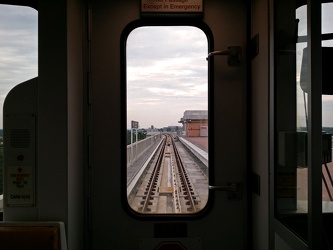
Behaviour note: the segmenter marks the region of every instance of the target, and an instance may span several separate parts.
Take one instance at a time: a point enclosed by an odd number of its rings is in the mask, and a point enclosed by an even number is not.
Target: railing
[[[146,138],[146,139],[133,143],[127,146],[127,164],[129,164],[139,156],[143,153],[152,145],[159,139],[161,138],[161,134],[157,134]]]

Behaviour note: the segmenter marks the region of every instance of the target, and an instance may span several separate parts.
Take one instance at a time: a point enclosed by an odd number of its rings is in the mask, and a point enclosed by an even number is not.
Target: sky
[[[11,89],[19,83],[20,83],[35,77],[38,75],[38,54],[37,50],[38,46],[37,23],[37,11],[28,7],[17,7],[6,5],[0,5],[0,129],[3,129],[3,102],[5,97]]]
[[[300,86],[300,72],[303,54],[303,50],[307,45],[307,43],[298,43],[297,46],[297,110],[298,114],[297,121],[299,127],[306,127],[305,112],[305,105],[308,111],[308,104],[307,100],[304,104],[303,92]],[[333,96],[327,95],[322,95],[322,121],[323,127],[333,127]],[[322,33],[333,33],[333,3],[326,3],[322,10]],[[306,6],[301,6],[296,12],[296,18],[300,19],[298,26],[298,35],[303,36],[307,35],[307,21]],[[323,41],[322,46],[325,47],[333,47],[333,41],[332,40],[328,41]]]
[[[132,120],[139,121],[139,128],[147,128],[152,125],[157,128],[168,126],[182,126],[178,122],[183,115],[184,111],[190,109],[207,109],[208,105],[207,60],[208,48],[207,39],[204,32],[194,27],[145,27],[136,29],[130,33],[127,42],[127,115],[128,125]],[[35,77],[38,73],[37,36],[37,11],[30,8],[1,5],[0,12],[0,105],[3,106],[3,101],[10,89],[19,83]],[[2,107],[0,113],[0,128],[2,128],[3,120]]]
[[[179,27],[166,26],[162,27],[141,27],[132,31],[127,40],[127,125],[129,129],[131,120],[138,121],[140,128],[147,128],[151,126],[158,128],[168,126],[181,126],[178,122],[186,110],[207,110],[208,106],[208,71],[206,58],[208,53],[208,45],[206,36],[200,29],[193,27]],[[3,125],[3,118],[2,109],[3,101],[9,90],[19,83],[32,78],[38,75],[38,57],[37,53],[38,43],[37,25],[38,14],[36,10],[28,7],[23,7],[0,5],[0,130]],[[333,96],[323,96],[323,126],[333,126]],[[323,33],[333,33],[333,4],[329,3],[323,9]],[[295,13],[300,20],[298,29],[299,35],[306,35],[306,9],[302,7]],[[302,93],[298,85],[298,93],[299,125],[304,127],[304,105]],[[306,44],[298,44],[297,58],[298,62],[297,84],[299,85],[299,70],[301,65],[302,51]],[[325,46],[333,46],[333,41],[325,42]]]
[[[206,58],[208,54],[208,43],[207,38],[203,31],[195,27],[187,26],[170,26],[152,27],[141,27],[137,28],[130,33],[127,40],[127,125],[129,129],[131,120],[138,121],[140,128],[147,128],[152,126],[158,128],[169,126],[183,126],[178,122],[186,110],[208,110],[208,64]]]

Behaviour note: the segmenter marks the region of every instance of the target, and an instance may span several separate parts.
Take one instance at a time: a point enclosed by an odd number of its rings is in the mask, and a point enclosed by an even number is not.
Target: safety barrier
[[[208,153],[198,147],[192,143],[181,137],[179,137],[179,140],[195,155],[207,168],[208,166]]]
[[[146,139],[133,143],[127,146],[127,164],[129,164],[139,156],[143,153],[152,145],[159,139],[161,138],[161,134],[157,134],[146,138]]]

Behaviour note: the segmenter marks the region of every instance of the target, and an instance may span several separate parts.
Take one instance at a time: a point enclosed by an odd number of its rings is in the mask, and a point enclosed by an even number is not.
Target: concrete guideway
[[[179,140],[195,155],[207,168],[208,166],[208,153],[203,150],[188,140],[187,139],[189,138],[179,137]]]

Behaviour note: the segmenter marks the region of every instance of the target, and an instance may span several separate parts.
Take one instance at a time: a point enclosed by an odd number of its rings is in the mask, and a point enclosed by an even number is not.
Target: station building
[[[181,120],[178,122],[183,124],[183,127],[184,135],[188,137],[204,137],[208,136],[208,110],[186,110],[184,113],[183,117],[179,119]]]

